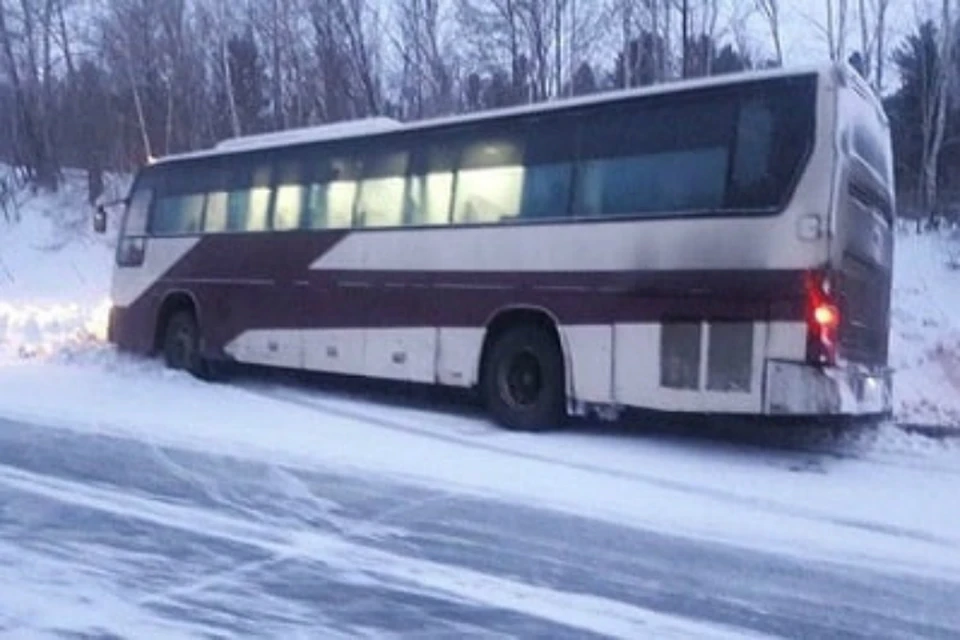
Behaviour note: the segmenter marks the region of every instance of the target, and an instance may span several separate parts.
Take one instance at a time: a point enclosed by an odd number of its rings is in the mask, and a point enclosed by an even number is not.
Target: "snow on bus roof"
[[[694,89],[747,83],[758,80],[784,78],[810,74],[827,74],[838,73],[847,78],[856,73],[847,62],[834,63],[774,69],[753,70],[704,78],[679,80],[643,87],[604,92],[572,98],[555,99],[545,102],[421,120],[408,123],[385,117],[374,117],[225,140],[208,149],[167,156],[153,160],[155,165],[184,160],[210,158],[231,154],[318,142],[345,140],[389,132],[426,130],[436,127],[479,122],[514,116],[531,115],[640,97],[674,93]]]
[[[360,119],[254,135],[243,136],[227,139],[217,144],[213,149],[221,151],[245,151],[282,146],[325,141],[386,131],[394,131],[404,126],[396,119],[384,117],[373,117]]]

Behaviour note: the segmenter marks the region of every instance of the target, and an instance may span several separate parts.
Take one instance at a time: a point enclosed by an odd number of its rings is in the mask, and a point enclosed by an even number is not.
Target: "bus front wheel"
[[[556,337],[539,326],[521,326],[507,331],[497,338],[486,360],[482,380],[483,396],[488,409],[497,422],[510,429],[521,431],[543,431],[560,425],[565,415],[565,390],[563,357]]]
[[[175,313],[168,321],[164,332],[163,349],[163,355],[166,366],[172,370],[185,371],[200,379],[210,379],[208,364],[202,356],[200,348],[200,333],[198,324],[192,311],[184,310]]]

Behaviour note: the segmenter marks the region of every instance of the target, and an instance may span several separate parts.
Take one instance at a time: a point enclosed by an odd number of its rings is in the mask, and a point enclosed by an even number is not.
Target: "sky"
[[[792,65],[823,60],[829,58],[825,26],[827,22],[827,0],[781,0],[783,16],[781,25],[785,62]],[[889,0],[887,39],[889,55],[902,38],[914,30],[918,15],[928,15],[933,9],[933,2],[929,0]],[[860,29],[857,8],[860,0],[848,0],[851,14],[848,18],[847,46],[850,52],[860,47]],[[750,25],[755,37],[765,42],[769,40],[763,21],[758,15]],[[865,0],[867,8],[877,0]],[[833,0],[835,6],[843,0]]]
[[[785,66],[800,66],[829,60],[829,50],[826,32],[828,0],[780,0],[781,14],[781,36]],[[893,52],[905,36],[916,30],[916,26],[923,17],[936,15],[935,0],[888,0],[886,39],[886,53],[887,63],[883,89],[885,93],[895,92],[899,85],[899,79],[889,62]],[[760,13],[755,11],[748,24],[748,33],[756,52],[773,58],[773,48],[769,27]],[[846,45],[847,56],[861,47],[860,23],[858,9],[861,0],[848,0],[848,9]],[[729,15],[730,9],[737,6],[752,6],[755,0],[721,0]],[[868,10],[879,0],[863,0]],[[844,0],[832,0],[835,9]]]

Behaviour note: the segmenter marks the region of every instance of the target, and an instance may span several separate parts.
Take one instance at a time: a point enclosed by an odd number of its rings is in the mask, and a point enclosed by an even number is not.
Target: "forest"
[[[745,70],[815,62],[785,59],[783,38],[788,0],[0,0],[0,161],[17,169],[6,178],[56,190],[67,167],[88,171],[91,203],[99,196],[104,171],[129,171],[151,157],[205,147],[227,137],[382,115],[407,121]],[[882,97],[892,124],[901,216],[955,216],[960,194],[960,1],[916,0],[911,23],[893,25],[889,10],[897,0],[804,0],[822,4],[824,18],[808,36],[822,41],[826,58],[850,61]]]

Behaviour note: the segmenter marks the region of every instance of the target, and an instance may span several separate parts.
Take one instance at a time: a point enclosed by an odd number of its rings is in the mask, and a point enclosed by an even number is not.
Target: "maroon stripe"
[[[215,352],[243,332],[254,329],[413,327],[482,327],[499,311],[518,306],[543,308],[565,325],[694,320],[774,321],[804,319],[805,272],[798,270],[760,271],[708,270],[603,272],[432,272],[424,271],[310,270],[310,265],[338,244],[347,232],[277,235],[274,243],[256,235],[212,236],[203,239],[132,307],[118,311],[115,333],[119,345],[139,351],[150,349],[161,303],[171,290],[189,291],[198,302],[206,340]]]
[[[245,279],[274,279],[281,280],[295,276],[306,277],[313,262],[330,251],[348,235],[348,231],[329,231],[320,233],[300,233],[278,234],[265,237],[257,234],[229,234],[205,236],[163,276],[170,279],[196,278]]]

